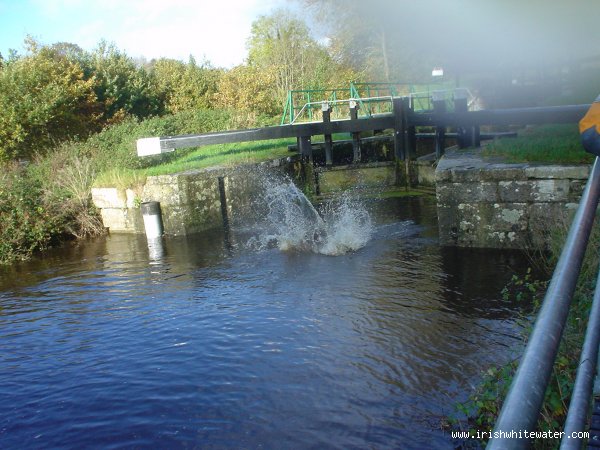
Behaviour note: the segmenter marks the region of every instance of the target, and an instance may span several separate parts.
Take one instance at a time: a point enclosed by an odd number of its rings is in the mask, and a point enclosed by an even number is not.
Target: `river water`
[[[366,206],[372,220],[368,242],[360,249],[336,256],[295,248],[283,251],[275,245],[256,246],[250,231],[231,233],[227,242],[221,230],[185,238],[166,239],[161,255],[149,250],[144,236],[114,235],[49,251],[41,258],[0,270],[0,448],[243,448],[247,449],[454,448],[455,443],[442,429],[443,417],[456,414],[453,404],[467,397],[488,366],[508,360],[520,346],[515,318],[520,306],[503,300],[499,292],[514,273],[523,273],[527,262],[520,253],[442,248],[438,247],[435,202],[425,197],[374,201]]]

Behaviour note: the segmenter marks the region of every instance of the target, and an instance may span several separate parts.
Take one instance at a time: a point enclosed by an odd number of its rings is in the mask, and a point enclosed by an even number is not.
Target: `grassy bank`
[[[115,186],[124,188],[137,185],[148,176],[168,174],[191,170],[217,166],[225,167],[256,163],[283,157],[289,156],[288,145],[294,143],[294,139],[280,139],[268,141],[214,145],[186,150],[178,150],[171,156],[165,158],[164,162],[156,161],[154,165],[142,168],[120,168],[116,167],[99,174],[94,183],[95,187],[111,187]]]
[[[508,162],[532,162],[551,163],[572,164],[589,163],[593,162],[593,156],[584,151],[581,145],[577,124],[562,124],[558,125],[544,125],[532,127],[519,131],[518,136],[514,138],[501,138],[490,143],[485,147],[484,155],[491,156],[501,156]]]

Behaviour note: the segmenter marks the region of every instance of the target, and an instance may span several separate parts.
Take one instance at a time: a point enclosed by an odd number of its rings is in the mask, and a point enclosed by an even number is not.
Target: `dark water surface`
[[[271,249],[256,253],[234,243],[228,250],[220,232],[166,241],[164,258],[152,260],[144,237],[117,235],[49,252],[41,259],[0,271],[0,448],[316,448],[453,448],[451,437],[440,429],[443,416],[454,414],[453,403],[465,399],[489,364],[505,362],[519,346],[514,318],[519,306],[503,301],[499,292],[514,272],[523,273],[527,263],[521,254],[439,248],[434,203],[428,199],[398,199],[376,203],[376,232],[368,245],[355,253],[335,257]]]

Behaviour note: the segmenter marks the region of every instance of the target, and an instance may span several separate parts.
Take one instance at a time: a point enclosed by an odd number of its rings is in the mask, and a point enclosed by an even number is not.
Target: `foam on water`
[[[338,255],[357,250],[365,246],[371,238],[373,231],[373,226],[371,217],[364,204],[358,198],[344,192],[340,197],[330,201],[324,205],[324,216],[325,231],[324,238],[318,247],[318,252],[327,255]]]
[[[366,245],[373,232],[373,224],[369,213],[360,199],[348,193],[344,193],[321,206],[321,215],[307,198],[289,178],[269,176],[262,180],[262,192],[256,202],[257,206],[266,207],[263,217],[258,226],[258,235],[251,239],[249,243],[252,247],[259,249],[275,246],[283,251],[293,250],[314,252],[329,255],[339,255],[358,250]]]

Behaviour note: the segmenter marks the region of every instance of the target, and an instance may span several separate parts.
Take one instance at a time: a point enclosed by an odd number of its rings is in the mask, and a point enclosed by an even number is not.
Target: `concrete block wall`
[[[191,234],[205,230],[222,226],[221,202],[218,187],[218,178],[223,176],[230,222],[237,225],[239,218],[260,214],[260,207],[255,201],[261,188],[259,172],[263,169],[274,170],[291,175],[297,180],[312,184],[315,179],[314,174],[301,176],[302,166],[296,159],[286,158],[265,163],[233,168],[214,168],[190,171],[175,174],[148,177],[142,190],[136,194],[131,189],[121,190],[114,188],[93,188],[92,193],[94,204],[100,209],[104,225],[112,232],[145,233],[139,203],[147,201],[156,201],[160,203],[165,234],[174,236]],[[316,170],[321,193],[332,194],[357,186],[365,188],[384,188],[407,183],[406,166],[388,162],[328,168]],[[433,183],[433,171],[431,162],[411,166],[411,179],[414,186],[418,179],[425,184]],[[315,191],[314,186],[308,186],[308,191]]]
[[[587,165],[558,166],[554,165],[510,164],[484,159],[479,151],[467,152],[449,152],[441,159],[436,170],[436,190],[440,241],[442,245],[490,248],[520,248],[545,246],[552,230],[558,227],[568,227],[573,213],[576,209],[591,168]]]
[[[116,188],[92,188],[92,198],[95,205],[100,210],[104,225],[110,232],[125,233],[144,233],[144,226],[139,206],[141,202],[156,201],[160,203],[165,234],[174,236],[191,234],[205,230],[222,226],[223,222],[218,184],[218,177],[224,177],[225,190],[230,217],[252,211],[254,195],[257,191],[259,179],[256,175],[256,171],[263,167],[283,171],[289,170],[285,159],[262,164],[232,168],[213,168],[189,171],[169,175],[149,176],[142,190],[136,194],[131,189],[123,190]]]

